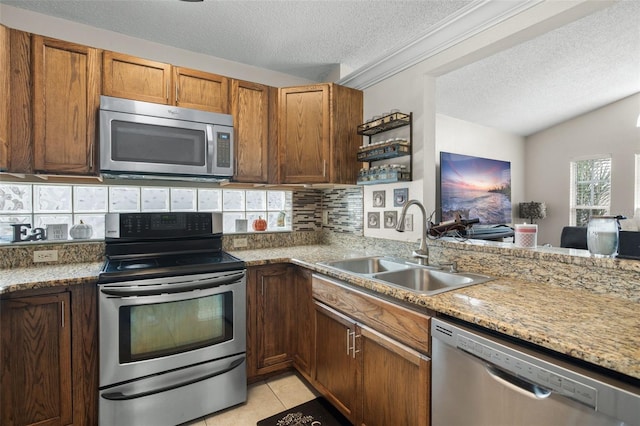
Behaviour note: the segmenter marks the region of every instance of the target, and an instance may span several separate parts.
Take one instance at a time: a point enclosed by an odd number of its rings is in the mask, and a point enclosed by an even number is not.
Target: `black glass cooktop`
[[[174,254],[159,256],[107,259],[99,276],[99,283],[103,283],[129,280],[176,276],[202,273],[217,272],[241,269],[245,267],[243,261],[223,251],[218,252]]]

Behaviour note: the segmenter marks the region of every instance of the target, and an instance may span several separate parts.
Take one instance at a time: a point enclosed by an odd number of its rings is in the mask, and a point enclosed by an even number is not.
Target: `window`
[[[589,217],[599,215],[608,215],[610,210],[611,190],[611,157],[600,157],[598,158],[583,159],[571,162],[571,179],[570,224],[573,226],[587,226]]]
[[[49,225],[58,224],[67,224],[67,229],[81,221],[92,226],[93,230],[92,239],[104,239],[104,215],[108,212],[137,212],[192,211],[223,212],[223,233],[252,232],[251,223],[260,216],[268,221],[267,232],[292,231],[292,191],[169,187],[153,186],[69,185],[37,184],[10,182],[0,182],[0,243],[10,243],[14,234],[10,224],[23,223],[33,224],[32,228],[45,228]],[[246,231],[236,231],[236,219],[246,219],[249,225]]]

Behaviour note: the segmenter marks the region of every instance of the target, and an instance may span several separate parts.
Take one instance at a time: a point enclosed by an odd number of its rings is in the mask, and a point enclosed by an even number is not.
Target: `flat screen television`
[[[507,224],[512,222],[510,162],[446,152],[440,152],[440,221],[446,221],[455,219],[455,212],[459,213],[462,219],[480,219],[479,226]]]

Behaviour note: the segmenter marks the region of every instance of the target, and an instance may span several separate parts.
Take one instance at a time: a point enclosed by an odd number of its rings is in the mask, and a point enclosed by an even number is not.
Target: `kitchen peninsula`
[[[594,259],[586,251],[564,249],[540,248],[534,250],[514,249],[503,243],[465,243],[441,240],[429,243],[434,263],[457,260],[460,270],[486,274],[497,278],[493,281],[432,296],[422,296],[413,292],[352,275],[338,273],[333,269],[322,266],[318,262],[378,254],[408,257],[413,244],[368,238],[361,242],[352,237],[332,237],[330,243],[254,250],[237,250],[230,253],[245,260],[248,267],[272,264],[291,263],[384,296],[399,303],[439,314],[446,314],[586,362],[628,377],[631,381],[640,381],[640,318],[636,315],[640,296],[640,262],[621,259]],[[81,284],[95,281],[101,263],[89,262],[43,267],[16,268],[0,277],[0,292],[4,298],[16,292],[30,289]],[[10,247],[1,249],[9,255]]]

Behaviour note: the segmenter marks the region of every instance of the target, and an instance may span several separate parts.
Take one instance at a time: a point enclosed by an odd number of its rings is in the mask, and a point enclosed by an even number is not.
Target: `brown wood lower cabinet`
[[[1,324],[0,333],[0,358],[1,362],[0,381],[2,390],[0,394],[0,422],[3,426],[42,425],[97,425],[97,324],[95,283],[59,289],[55,292],[45,293],[41,291],[17,293],[10,298],[0,301]]]
[[[55,424],[66,425],[72,423],[72,394],[70,296],[68,292],[56,294],[21,298],[2,302],[2,344],[3,348],[2,407],[2,425]]]
[[[327,279],[313,275],[313,295],[315,299],[315,366],[313,372],[313,383],[327,398],[355,424],[365,426],[404,425],[429,426],[430,400],[430,358],[416,349],[399,341],[412,339],[407,335],[417,331],[413,345],[426,352],[428,338],[429,317]],[[407,329],[400,334],[398,324],[407,324]]]
[[[252,267],[248,268],[247,283],[248,311],[247,319],[248,375],[250,381],[262,375],[282,371],[292,366],[293,334],[294,290],[290,271],[291,267],[287,264]]]
[[[294,313],[295,315],[293,327],[294,335],[294,343],[293,358],[295,367],[307,380],[311,380],[312,367],[314,350],[313,340],[314,320],[314,306],[311,292],[312,280],[312,275],[310,270],[302,267],[294,267],[293,272],[294,288],[295,286]]]
[[[315,303],[316,315],[316,329],[315,334],[316,352],[313,379],[315,385],[331,403],[353,422],[355,422],[357,401],[356,397],[358,392],[358,364],[356,358],[356,349],[351,346],[356,338],[356,325],[351,319],[323,304]]]
[[[381,425],[429,425],[430,379],[430,362],[429,358],[366,326],[360,326],[357,332],[360,336],[360,344],[362,385],[361,389],[362,409],[358,424],[370,426]]]

